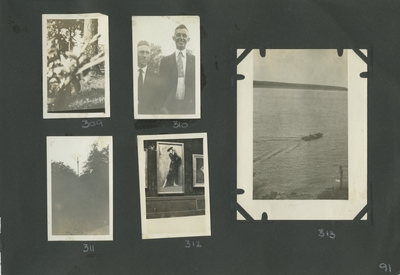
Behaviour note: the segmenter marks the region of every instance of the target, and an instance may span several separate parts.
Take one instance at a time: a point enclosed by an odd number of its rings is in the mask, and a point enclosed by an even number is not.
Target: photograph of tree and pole
[[[108,18],[104,15],[91,16],[87,15],[43,15],[43,55],[44,78],[43,82],[44,90],[44,96],[47,113],[106,113],[109,87],[108,74]]]
[[[49,240],[70,240],[72,236],[84,236],[85,240],[93,240],[102,235],[112,239],[112,167],[110,160],[112,161],[112,137],[102,136],[100,137],[47,137],[47,146],[48,184],[48,202]]]

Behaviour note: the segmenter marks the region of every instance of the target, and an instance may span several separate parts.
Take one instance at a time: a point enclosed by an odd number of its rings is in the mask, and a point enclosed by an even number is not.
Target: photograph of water
[[[307,199],[348,199],[348,119],[347,72],[347,55],[339,56],[335,50],[270,50],[265,58],[254,55],[253,124],[253,199],[292,199],[296,200]]]

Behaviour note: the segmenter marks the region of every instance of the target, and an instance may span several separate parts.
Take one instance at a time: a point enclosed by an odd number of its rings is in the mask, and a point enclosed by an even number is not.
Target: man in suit
[[[185,25],[179,25],[175,30],[174,36],[172,38],[176,45],[176,51],[171,55],[163,57],[161,61],[159,73],[163,84],[163,89],[165,89],[165,102],[162,110],[166,113],[171,114],[195,114],[195,56],[185,49],[187,44],[190,41],[189,32]]]
[[[171,147],[167,149],[167,152],[169,152],[170,163],[168,173],[164,181],[164,183],[162,187],[164,188],[167,186],[172,186],[176,187],[179,186],[179,179],[178,181],[179,173],[179,168],[181,164],[182,160],[180,156],[178,156],[174,148],[172,147]]]
[[[137,74],[138,102],[137,106],[138,108],[138,114],[159,114],[163,103],[163,99],[159,96],[160,89],[160,85],[159,76],[153,72],[148,69],[148,64],[150,60],[150,44],[146,41],[138,41],[137,50],[137,65],[136,70]]]

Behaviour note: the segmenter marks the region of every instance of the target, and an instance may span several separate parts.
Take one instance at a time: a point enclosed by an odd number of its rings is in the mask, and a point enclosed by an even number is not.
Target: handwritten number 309
[[[97,121],[91,120],[82,120],[82,124],[83,122],[82,128],[86,128],[98,126],[104,127],[103,126],[102,120],[95,120]]]

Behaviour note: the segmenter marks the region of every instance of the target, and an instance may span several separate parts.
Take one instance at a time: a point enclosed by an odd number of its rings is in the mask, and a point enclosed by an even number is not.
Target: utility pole
[[[343,171],[342,166],[338,167],[340,168],[340,189],[342,189],[343,185],[342,187],[343,175]]]
[[[77,172],[79,178],[79,157],[77,157]]]

